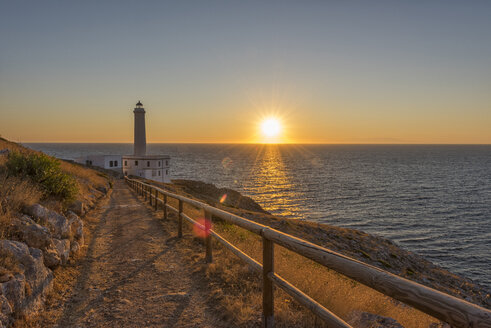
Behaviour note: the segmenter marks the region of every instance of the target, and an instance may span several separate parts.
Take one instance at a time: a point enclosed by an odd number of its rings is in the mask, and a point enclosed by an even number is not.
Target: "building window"
[[[147,161],[147,167],[150,167],[150,161]]]
[[[166,160],[166,166],[170,165],[169,164],[168,160]]]
[[[138,166],[138,161],[135,161],[135,166]]]
[[[110,161],[109,164],[110,167],[113,167],[113,161]]]
[[[152,170],[152,176],[156,176],[156,171],[154,170]]]
[[[168,170],[166,170],[166,175],[168,175]]]
[[[161,161],[159,161],[158,164],[159,168],[161,165]]]
[[[124,161],[124,166],[127,166],[127,161]]]
[[[118,161],[114,161],[114,166],[117,167],[118,165]]]
[[[160,177],[161,175],[161,171],[159,169],[158,174]],[[159,161],[159,163],[160,163],[160,162]]]
[[[125,176],[129,175],[127,173],[127,171],[124,172]]]

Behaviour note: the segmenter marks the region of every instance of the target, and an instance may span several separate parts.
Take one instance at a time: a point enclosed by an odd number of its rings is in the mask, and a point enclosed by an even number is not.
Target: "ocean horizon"
[[[171,156],[171,178],[198,180],[233,189],[251,197],[265,209],[280,217],[318,222],[360,230],[389,239],[454,273],[467,277],[487,288],[491,288],[491,253],[488,248],[491,243],[491,145],[409,144],[253,144],[149,143],[147,147],[148,154],[163,154]],[[23,143],[28,147],[67,160],[90,154],[124,155],[133,153],[133,143]]]

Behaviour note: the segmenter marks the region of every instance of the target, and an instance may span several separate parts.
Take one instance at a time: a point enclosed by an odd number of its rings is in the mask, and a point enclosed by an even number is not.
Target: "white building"
[[[136,176],[160,182],[170,182],[170,157],[165,155],[146,155],[146,143],[145,120],[145,111],[141,102],[138,102],[134,110],[134,155],[122,155],[123,173],[126,176]]]
[[[74,159],[75,162],[89,166],[95,166],[118,171],[121,171],[122,167],[122,155],[88,155]]]

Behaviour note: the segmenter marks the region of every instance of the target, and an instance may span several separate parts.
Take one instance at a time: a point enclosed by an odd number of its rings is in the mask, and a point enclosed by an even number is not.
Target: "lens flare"
[[[220,203],[224,203],[227,197],[227,194],[225,194],[221,197],[220,202]]]
[[[202,238],[206,238],[209,232],[202,229],[201,228],[201,227],[197,225],[193,225],[193,231],[196,237]],[[200,218],[195,221],[203,227],[206,227],[207,224],[210,224],[210,229],[212,229],[211,227],[211,223],[209,222],[204,218]]]

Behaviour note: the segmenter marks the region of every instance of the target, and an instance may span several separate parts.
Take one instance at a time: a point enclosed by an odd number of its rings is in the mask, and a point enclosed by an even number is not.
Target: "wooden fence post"
[[[274,243],[263,236],[263,326],[266,328],[270,328],[274,327],[274,290],[272,281],[268,277],[269,272],[274,272]]]
[[[156,211],[158,210],[158,197],[159,193],[157,189],[155,189],[155,202],[154,206]]]
[[[167,220],[168,216],[167,209],[167,196],[168,195],[164,194],[164,200],[163,204],[164,208],[163,207],[164,215],[164,220]]]
[[[212,261],[212,237],[210,233],[212,220],[212,216],[210,212],[205,211],[205,245],[206,249],[205,262],[207,263],[211,263]]]
[[[183,208],[183,204],[182,200],[179,199],[178,216],[178,237],[181,238],[182,238],[182,218]]]
[[[144,196],[145,201],[147,201],[147,195],[148,197],[147,190],[147,186],[143,186]]]

